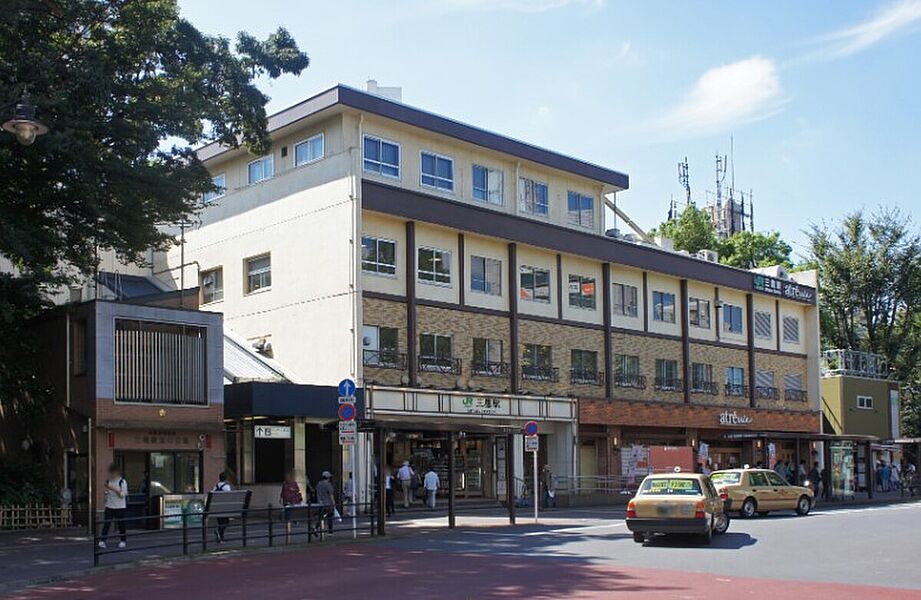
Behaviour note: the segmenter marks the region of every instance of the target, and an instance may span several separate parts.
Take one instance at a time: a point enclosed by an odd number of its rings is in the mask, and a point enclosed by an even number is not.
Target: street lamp
[[[24,91],[20,101],[16,104],[13,117],[2,124],[2,129],[14,135],[21,145],[27,146],[32,144],[37,136],[42,135],[48,132],[48,127],[35,119],[35,107],[30,101],[28,92]]]

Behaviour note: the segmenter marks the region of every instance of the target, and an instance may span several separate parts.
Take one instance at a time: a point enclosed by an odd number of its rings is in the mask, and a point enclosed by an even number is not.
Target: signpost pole
[[[455,528],[455,494],[454,490],[455,486],[455,471],[454,442],[455,436],[453,431],[447,432],[448,450],[448,524],[449,528]]]
[[[538,451],[532,451],[533,463],[534,506],[534,520],[535,524],[538,523],[538,517],[539,493],[540,487],[538,479]]]
[[[516,518],[515,513],[515,488],[513,451],[514,445],[514,435],[510,433],[506,437],[505,448],[506,485],[506,494],[510,525],[515,525]]]

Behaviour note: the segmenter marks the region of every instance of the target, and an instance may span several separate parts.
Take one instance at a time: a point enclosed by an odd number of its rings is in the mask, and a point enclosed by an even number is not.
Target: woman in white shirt
[[[108,470],[108,476],[104,487],[105,499],[104,522],[98,546],[105,549],[108,535],[112,522],[116,523],[120,537],[119,548],[125,548],[127,540],[125,518],[128,490],[128,485],[118,466],[112,463]]]

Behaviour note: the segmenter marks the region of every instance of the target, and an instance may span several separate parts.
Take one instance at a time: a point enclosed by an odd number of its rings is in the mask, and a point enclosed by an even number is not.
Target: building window
[[[797,373],[789,373],[784,375],[784,399],[790,401],[807,401],[807,393],[803,388],[801,375]]]
[[[584,195],[573,191],[568,191],[568,223],[588,228],[594,228],[594,201],[593,197]]]
[[[729,333],[738,334],[742,334],[742,309],[738,306],[727,304],[723,304],[723,331]]]
[[[755,374],[755,394],[758,399],[771,399],[775,400],[779,399],[779,394],[777,389],[774,385],[775,376],[773,371],[758,370]]]
[[[790,316],[783,316],[783,341],[786,343],[798,344],[800,339],[799,322],[798,318]]]
[[[362,269],[364,272],[391,276],[395,275],[396,267],[396,241],[389,240],[367,236],[362,236]]]
[[[521,177],[519,180],[519,210],[524,213],[542,216],[548,216],[549,212],[549,196],[547,184],[535,181],[527,178]]]
[[[696,298],[689,298],[689,325],[704,329],[710,329],[710,301]]]
[[[274,173],[274,160],[273,155],[268,155],[253,161],[248,164],[248,184],[255,184],[273,177]]]
[[[500,340],[481,338],[473,338],[473,359],[471,367],[471,371],[474,375],[491,376],[502,376],[508,374],[507,364],[503,363],[502,341]]]
[[[771,339],[772,337],[773,325],[772,324],[773,318],[771,312],[759,311],[754,311],[754,336],[761,339]]]
[[[726,376],[726,395],[731,396],[746,396],[748,391],[744,381],[744,369],[739,367],[727,367],[725,372]]]
[[[214,269],[201,272],[200,280],[200,284],[202,296],[202,303],[205,304],[218,301],[223,300],[223,279],[222,268],[219,267]]]
[[[262,289],[267,289],[271,287],[271,259],[269,254],[246,259],[246,270],[247,274],[245,291],[247,294],[255,292]]]
[[[471,256],[471,291],[497,296],[501,295],[502,263],[500,260],[481,256]]]
[[[655,291],[653,293],[653,320],[670,323],[675,323],[675,295],[671,293]]]
[[[485,202],[492,204],[499,205],[503,205],[503,175],[502,171],[474,164],[472,168],[473,192],[473,198]]]
[[[633,355],[615,354],[614,358],[615,380],[615,386],[622,387],[636,388],[645,389],[645,380],[640,373],[640,361],[639,356]]]
[[[419,362],[421,370],[450,373],[457,372],[455,366],[456,362],[453,358],[452,349],[452,340],[451,336],[436,334],[420,334],[420,351]]]
[[[603,381],[603,376],[598,370],[598,361],[597,352],[585,350],[573,349],[571,352],[571,374],[570,381],[574,384],[585,384],[600,385]]]
[[[656,359],[655,368],[655,387],[659,390],[675,390],[681,387],[681,382],[678,376],[678,364],[676,360],[666,359]]]
[[[418,249],[418,258],[417,275],[419,280],[425,282],[442,285],[450,285],[451,281],[451,255],[450,251],[424,247]]]
[[[523,346],[522,361],[522,375],[524,379],[550,381],[558,381],[558,375],[552,364],[552,350],[550,346],[535,344],[526,344]]]
[[[324,157],[325,149],[325,141],[324,134],[320,133],[294,145],[294,158],[295,166],[298,166],[319,160]]]
[[[550,284],[550,270],[526,266],[520,266],[520,298],[523,300],[544,303],[551,303]]]
[[[718,386],[714,385],[712,365],[703,363],[692,363],[691,376],[691,392],[718,394]]]
[[[226,177],[225,173],[221,173],[212,177],[212,183],[216,189],[211,191],[205,192],[202,197],[203,203],[208,203],[225,195],[226,185]]]
[[[396,178],[400,177],[400,146],[395,142],[388,141],[377,137],[366,135],[364,139],[364,152],[363,167],[364,171]]]
[[[363,365],[382,368],[405,369],[405,355],[399,353],[398,344],[398,332],[397,328],[369,325],[364,325],[363,330]]]
[[[570,306],[594,310],[596,308],[595,279],[583,276],[569,274],[569,302]]]
[[[873,408],[873,397],[869,396],[857,396],[857,406],[859,409],[872,410]]]
[[[74,320],[72,326],[72,337],[71,341],[72,347],[72,374],[75,376],[86,374],[87,368],[87,357],[88,353],[87,344],[88,340],[87,333],[87,320]]]
[[[616,283],[612,285],[612,296],[613,314],[620,315],[631,317],[636,317],[638,313],[638,291],[636,286]]]
[[[433,187],[442,190],[453,191],[454,187],[453,168],[453,159],[432,153],[423,151],[421,154],[421,172],[420,181],[423,186]]]

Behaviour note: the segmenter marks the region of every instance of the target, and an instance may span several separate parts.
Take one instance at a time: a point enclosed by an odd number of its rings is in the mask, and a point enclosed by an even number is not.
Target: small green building
[[[842,435],[851,434],[875,436],[881,440],[899,439],[900,400],[899,383],[889,379],[889,372],[884,356],[851,350],[831,350],[823,352],[821,390],[824,432]]]

